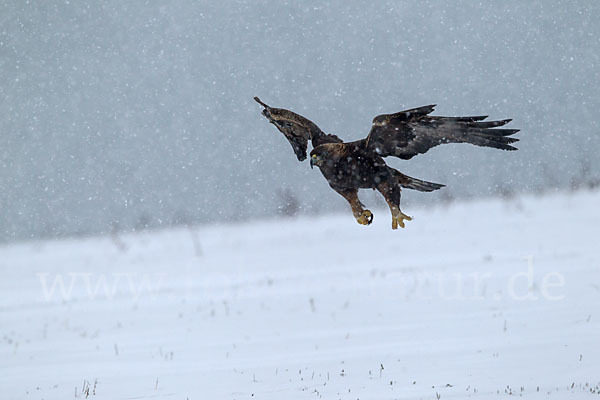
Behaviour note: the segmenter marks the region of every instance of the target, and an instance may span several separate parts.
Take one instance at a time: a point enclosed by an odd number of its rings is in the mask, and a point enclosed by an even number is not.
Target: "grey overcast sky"
[[[307,116],[324,130],[350,140],[367,136],[372,116],[436,102],[438,115],[488,114],[494,118],[515,118],[511,126],[521,128],[519,151],[510,153],[462,145],[441,146],[409,162],[391,159],[390,164],[416,177],[450,185],[434,195],[405,191],[403,201],[411,205],[434,202],[446,197],[488,196],[507,191],[535,191],[569,187],[572,181],[600,174],[599,156],[600,62],[600,2],[592,1],[310,1],[302,2],[268,1],[217,2],[211,1],[1,1],[0,6],[0,241],[6,241],[183,224],[273,217],[291,195],[303,213],[346,210],[345,201],[329,189],[321,174],[296,160],[288,143],[262,116],[252,97],[257,95],[272,106],[288,108]],[[377,201],[368,193],[366,203]]]

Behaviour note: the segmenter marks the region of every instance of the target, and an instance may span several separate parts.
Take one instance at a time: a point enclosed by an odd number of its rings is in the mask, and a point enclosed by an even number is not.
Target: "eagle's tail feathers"
[[[408,177],[409,179],[401,184],[402,187],[423,192],[431,192],[440,189],[446,185],[425,181],[410,177]]]
[[[411,177],[404,174],[394,169],[392,169],[394,175],[397,179],[401,187],[414,190],[425,192],[431,192],[440,189],[446,185],[426,181]]]

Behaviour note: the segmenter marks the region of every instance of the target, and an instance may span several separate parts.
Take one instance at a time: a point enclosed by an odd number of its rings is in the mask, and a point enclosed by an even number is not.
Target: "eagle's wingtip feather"
[[[254,100],[261,105],[266,108],[271,108],[263,102],[262,102],[258,96],[254,96]]]

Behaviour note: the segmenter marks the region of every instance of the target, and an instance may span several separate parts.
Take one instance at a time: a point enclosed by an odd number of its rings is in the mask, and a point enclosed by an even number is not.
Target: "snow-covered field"
[[[62,399],[77,398],[116,399],[373,399],[500,398],[511,394],[528,398],[599,398],[600,372],[600,192],[579,193],[457,203],[448,207],[404,209],[416,218],[403,230],[391,231],[388,211],[375,210],[375,223],[369,227],[358,226],[350,214],[202,227],[111,237],[29,243],[0,247],[0,399]]]

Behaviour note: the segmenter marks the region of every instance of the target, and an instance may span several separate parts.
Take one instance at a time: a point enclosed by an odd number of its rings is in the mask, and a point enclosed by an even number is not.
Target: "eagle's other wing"
[[[253,99],[264,107],[262,114],[283,133],[286,138],[290,143],[299,161],[305,160],[307,156],[307,149],[308,141],[311,140],[313,147],[317,146],[324,143],[340,143],[343,141],[336,136],[331,134],[325,134],[316,124],[304,117],[286,109],[274,108],[270,107],[261,101],[257,96]]]
[[[511,119],[496,121],[482,121],[488,116],[452,117],[428,116],[434,109],[435,105],[429,105],[392,114],[379,115],[374,118],[372,128],[365,142],[367,149],[375,152],[383,157],[394,156],[404,159],[409,159],[418,154],[423,154],[435,146],[446,143],[467,143],[506,150],[517,150],[509,144],[517,141],[519,139],[507,137],[520,131],[516,129],[492,129],[507,124]]]

